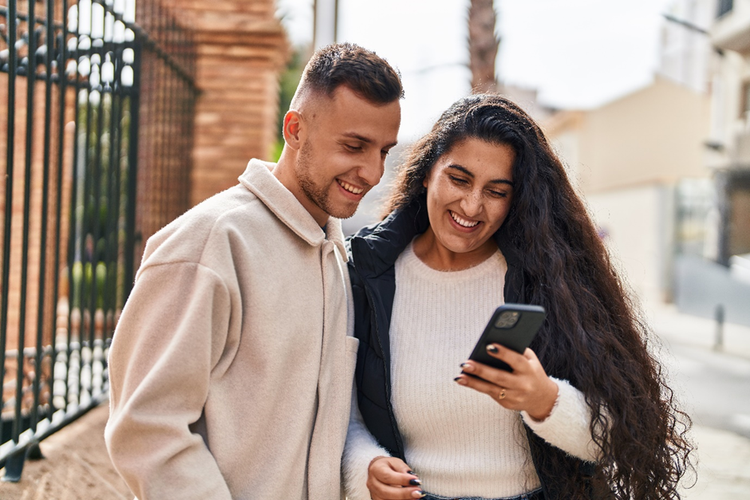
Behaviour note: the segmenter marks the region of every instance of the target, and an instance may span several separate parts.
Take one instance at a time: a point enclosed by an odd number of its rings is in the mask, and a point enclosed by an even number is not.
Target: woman
[[[659,365],[647,349],[648,331],[628,301],[593,225],[539,127],[516,105],[497,95],[475,95],[460,100],[443,114],[430,133],[416,143],[397,179],[384,221],[359,231],[349,242],[356,336],[360,339],[356,376],[358,409],[353,411],[343,464],[349,499],[446,498],[580,499],[598,498],[639,499],[680,498],[675,486],[689,465],[690,444],[684,439],[690,419],[675,408],[671,391],[664,383]],[[495,307],[505,302],[536,304],[545,307],[548,317],[531,346],[522,356],[494,343],[487,351],[512,366],[512,374],[466,359]]]

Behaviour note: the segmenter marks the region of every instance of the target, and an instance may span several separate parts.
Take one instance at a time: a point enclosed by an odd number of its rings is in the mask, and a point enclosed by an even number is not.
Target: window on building
[[[750,118],[750,80],[745,80],[742,84],[742,89],[741,94],[739,116],[744,119],[746,118]]]
[[[728,13],[732,11],[733,7],[733,0],[718,0],[717,5],[718,3],[717,18],[721,17]]]

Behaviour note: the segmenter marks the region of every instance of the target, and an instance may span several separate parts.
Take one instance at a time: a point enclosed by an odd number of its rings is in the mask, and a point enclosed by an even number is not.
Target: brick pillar
[[[196,107],[191,185],[191,203],[195,204],[220,191],[235,185],[249,158],[269,159],[276,133],[278,101],[278,76],[288,58],[289,50],[285,33],[275,14],[275,2],[271,0],[172,0],[176,15],[194,32],[197,52],[197,86],[201,91]]]

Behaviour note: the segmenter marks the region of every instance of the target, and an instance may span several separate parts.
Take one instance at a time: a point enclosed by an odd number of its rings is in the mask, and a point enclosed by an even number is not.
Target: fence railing
[[[187,191],[192,135],[194,52],[191,37],[157,4],[140,5],[137,24],[134,0],[60,0],[30,1],[7,0],[0,8],[0,200],[0,379],[0,468],[5,467],[4,480],[19,481],[26,457],[40,456],[38,442],[108,398],[107,353],[116,322],[131,287],[141,241],[187,207],[187,194],[164,195],[169,188]],[[145,102],[147,117],[140,116]],[[144,65],[152,71],[142,74]]]

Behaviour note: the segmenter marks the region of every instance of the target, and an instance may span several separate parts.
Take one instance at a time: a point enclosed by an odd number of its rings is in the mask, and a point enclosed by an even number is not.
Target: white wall
[[[658,72],[672,80],[699,92],[708,92],[710,77],[709,68],[713,54],[709,37],[704,34],[676,22],[663,19],[660,47],[660,58]],[[678,20],[684,21],[704,30],[709,30],[715,16],[716,8],[715,0],[673,0],[667,9],[667,14]]]
[[[585,196],[588,207],[594,220],[602,232],[614,264],[636,296],[643,303],[664,302],[664,290],[669,289],[673,236],[673,188],[656,184],[634,188],[609,191]]]

